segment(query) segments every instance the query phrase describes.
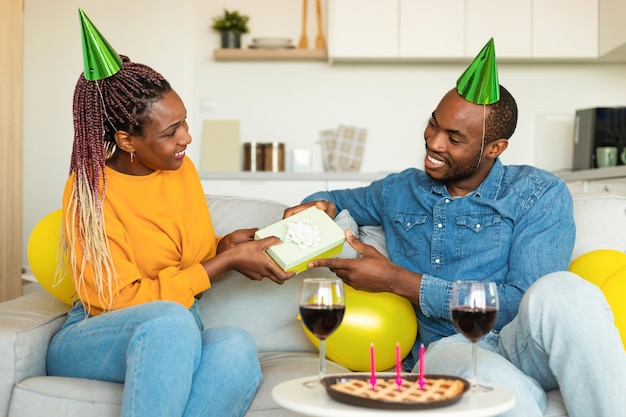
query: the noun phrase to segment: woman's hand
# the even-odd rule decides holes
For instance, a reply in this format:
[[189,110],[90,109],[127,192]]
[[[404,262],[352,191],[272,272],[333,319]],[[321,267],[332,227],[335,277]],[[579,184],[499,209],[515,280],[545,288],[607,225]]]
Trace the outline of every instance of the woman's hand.
[[253,228],[249,229],[238,229],[223,237],[218,244],[217,253],[221,257],[227,257],[230,268],[239,272],[252,280],[260,280],[266,277],[279,284],[294,276],[295,272],[285,272],[277,265],[265,251],[271,246],[283,243],[278,237],[270,237],[258,240],[254,240],[254,234],[258,229]]
[[229,251],[224,252],[222,256],[233,256],[232,264],[232,268],[252,280],[261,280],[266,277],[279,284],[283,284],[285,280],[292,278],[296,273],[295,271],[289,272],[283,271],[271,258],[265,251],[268,248],[274,245],[283,243],[278,237],[272,236],[260,240],[244,241],[231,248]]
[[217,249],[217,254],[234,247],[241,243],[246,242],[253,241],[255,232],[259,229],[256,228],[252,228],[248,229],[239,229],[232,232],[226,235],[220,239]]

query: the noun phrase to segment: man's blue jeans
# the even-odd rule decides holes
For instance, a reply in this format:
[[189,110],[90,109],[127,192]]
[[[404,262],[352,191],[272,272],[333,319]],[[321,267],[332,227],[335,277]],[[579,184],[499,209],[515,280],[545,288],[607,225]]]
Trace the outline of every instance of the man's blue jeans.
[[197,308],[197,302],[189,309],[170,301],[154,301],[91,317],[87,316],[82,303],[76,303],[69,313],[66,323],[54,337],[48,348],[47,367],[49,375],[85,378],[124,383],[121,417],[228,416],[243,416],[249,407],[262,378],[255,344],[249,335],[241,329],[230,327],[217,327],[204,330]]
[[[546,391],[559,388],[570,417],[626,417],[626,354],[609,305],[598,287],[568,272],[557,272],[545,276],[531,286],[523,298],[517,316],[498,333],[492,332],[479,341],[477,373],[479,382],[505,387],[514,392],[517,401],[514,409],[504,415],[508,417],[543,417],[546,407]],[[469,378],[472,372],[471,345],[462,335],[458,334],[437,341],[429,346],[425,358],[426,373],[458,375]]]

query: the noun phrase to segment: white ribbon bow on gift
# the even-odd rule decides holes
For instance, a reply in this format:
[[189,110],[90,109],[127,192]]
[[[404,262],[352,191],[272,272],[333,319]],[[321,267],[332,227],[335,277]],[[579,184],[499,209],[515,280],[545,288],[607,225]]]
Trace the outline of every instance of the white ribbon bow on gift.
[[316,246],[321,240],[321,232],[318,226],[314,224],[308,219],[297,219],[287,224],[286,240],[294,242],[302,250]]

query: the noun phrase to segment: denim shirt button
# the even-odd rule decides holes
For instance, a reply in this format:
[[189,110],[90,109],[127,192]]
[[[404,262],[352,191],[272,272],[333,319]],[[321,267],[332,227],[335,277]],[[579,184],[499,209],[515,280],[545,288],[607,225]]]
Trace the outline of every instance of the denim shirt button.
[[477,229],[481,227],[481,225],[480,224],[476,224],[476,227]]
[[437,226],[438,228],[442,228],[443,226],[440,222]]
[[435,263],[438,264],[440,263],[440,259],[436,258],[438,259],[435,259]]

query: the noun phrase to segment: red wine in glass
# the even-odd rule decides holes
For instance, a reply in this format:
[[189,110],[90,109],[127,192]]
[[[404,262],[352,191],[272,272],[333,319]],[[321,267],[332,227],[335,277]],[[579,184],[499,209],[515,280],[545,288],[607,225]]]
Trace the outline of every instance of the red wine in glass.
[[470,382],[472,392],[488,391],[490,388],[478,383],[476,375],[477,363],[477,342],[493,328],[496,319],[498,308],[498,300],[497,287],[494,282],[482,281],[456,281],[453,285],[451,297],[450,310],[453,322],[458,331],[464,335],[472,344],[473,373]]
[[304,385],[311,388],[318,387],[321,380],[325,374],[325,339],[338,328],[343,318],[345,310],[345,294],[342,280],[339,278],[306,278],[302,280],[299,299],[299,308],[301,318],[308,330],[312,332],[320,341],[319,346],[319,358],[320,362],[319,379],[305,382]]
[[318,339],[323,340],[327,338],[340,324],[343,318],[345,310],[345,306],[341,305],[334,305],[328,306],[316,304],[306,304],[299,307],[301,318],[308,330],[312,332]]
[[475,343],[493,328],[497,314],[497,310],[495,307],[475,308],[468,306],[458,306],[451,309],[452,317],[454,323],[457,329],[469,340],[474,343]]

